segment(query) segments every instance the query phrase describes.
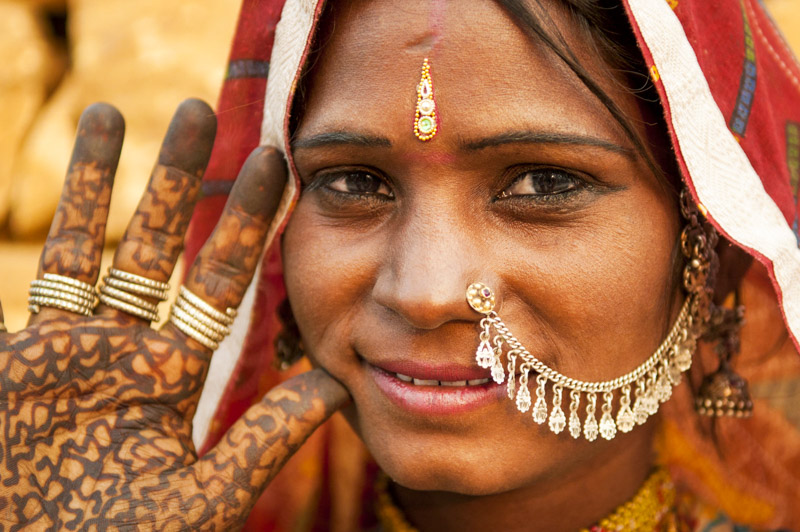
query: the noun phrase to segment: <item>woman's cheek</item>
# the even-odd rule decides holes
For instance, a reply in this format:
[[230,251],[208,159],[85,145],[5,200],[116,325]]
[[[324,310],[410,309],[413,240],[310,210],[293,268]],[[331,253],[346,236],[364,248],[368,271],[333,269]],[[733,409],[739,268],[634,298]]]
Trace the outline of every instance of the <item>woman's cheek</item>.
[[309,205],[301,199],[287,226],[283,239],[282,246],[287,292],[308,355],[329,369],[349,348],[354,320],[369,293],[371,273],[374,269],[373,256],[365,239],[353,238],[340,228],[324,223]]

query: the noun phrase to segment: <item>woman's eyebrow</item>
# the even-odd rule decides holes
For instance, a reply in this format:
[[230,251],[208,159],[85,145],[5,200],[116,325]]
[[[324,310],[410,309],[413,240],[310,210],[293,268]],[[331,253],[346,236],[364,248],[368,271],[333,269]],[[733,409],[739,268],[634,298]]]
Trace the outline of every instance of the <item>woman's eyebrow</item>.
[[637,154],[635,150],[621,146],[599,138],[590,136],[520,130],[518,131],[510,131],[487,137],[471,140],[462,140],[460,144],[462,150],[473,151],[506,144],[520,143],[527,144],[558,144],[579,145],[597,147],[616,153],[622,154],[629,158],[635,158]]
[[297,149],[312,148],[336,145],[355,145],[365,147],[391,147],[393,143],[387,138],[374,135],[344,131],[332,131],[294,140],[291,144],[292,149]]

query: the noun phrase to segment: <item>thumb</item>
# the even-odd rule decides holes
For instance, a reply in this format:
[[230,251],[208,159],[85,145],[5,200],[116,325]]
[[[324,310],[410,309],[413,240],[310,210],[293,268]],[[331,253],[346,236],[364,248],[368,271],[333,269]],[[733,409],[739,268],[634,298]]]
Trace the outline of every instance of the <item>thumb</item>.
[[228,430],[219,443],[192,466],[199,484],[211,492],[222,495],[226,502],[226,508],[217,508],[213,519],[225,521],[228,525],[245,521],[251,508],[271,479],[277,474],[285,463],[317,428],[336,411],[350,400],[347,390],[323,369],[315,369],[290,379],[269,391],[259,403],[253,406]]

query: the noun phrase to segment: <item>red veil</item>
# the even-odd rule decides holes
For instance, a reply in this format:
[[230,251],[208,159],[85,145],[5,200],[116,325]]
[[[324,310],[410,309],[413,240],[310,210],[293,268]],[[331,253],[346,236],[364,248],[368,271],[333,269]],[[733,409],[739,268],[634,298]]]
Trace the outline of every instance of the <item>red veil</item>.
[[[798,246],[798,183],[800,179],[800,67],[758,0],[708,2],[700,0],[625,0],[626,10],[663,105],[669,131],[683,179],[720,233],[756,258],[741,286],[740,301],[747,309],[747,322],[742,331],[742,350],[735,363],[737,371],[749,380],[755,403],[755,416],[746,420],[721,420],[711,432],[692,411],[689,387],[679,386],[673,399],[664,405],[662,429],[657,443],[660,459],[670,467],[675,478],[736,521],[763,527],[791,527],[800,521],[800,358],[797,353],[800,330],[800,250]],[[274,144],[290,155],[286,136],[290,103],[324,0],[244,0],[218,107],[218,136],[186,244],[189,264],[217,221],[234,179],[249,152],[259,144]],[[361,443],[337,415],[310,439],[266,490],[247,523],[254,530],[353,530],[370,525],[371,474],[374,470]],[[255,282],[249,288],[233,331],[216,353],[195,420],[195,441],[201,452],[213,445],[234,421],[276,383],[308,367],[302,362],[285,374],[275,369],[273,343],[280,326],[275,310],[285,295],[277,238],[297,197],[297,183],[291,183],[284,195],[282,206]],[[695,363],[711,372],[716,362],[706,345]]]

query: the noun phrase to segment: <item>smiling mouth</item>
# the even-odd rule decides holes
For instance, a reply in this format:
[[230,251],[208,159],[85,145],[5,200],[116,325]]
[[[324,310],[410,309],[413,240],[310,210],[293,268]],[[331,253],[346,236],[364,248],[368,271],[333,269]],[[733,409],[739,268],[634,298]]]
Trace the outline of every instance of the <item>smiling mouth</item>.
[[412,384],[416,386],[435,386],[454,387],[477,386],[485,384],[489,382],[490,378],[485,378],[469,380],[446,381],[422,379],[419,379],[398,373],[394,373],[394,376],[401,381]]
[[381,367],[367,363],[366,368],[378,390],[391,404],[412,415],[441,416],[460,415],[498,403],[506,393],[506,386],[495,383],[491,378],[485,377],[486,370],[456,366],[429,365],[406,361],[398,363],[388,363]]

